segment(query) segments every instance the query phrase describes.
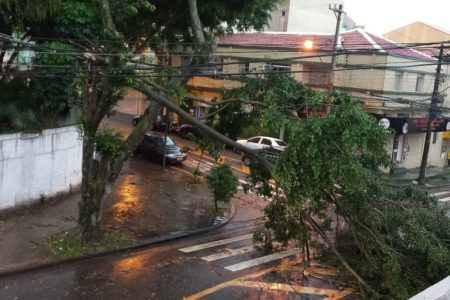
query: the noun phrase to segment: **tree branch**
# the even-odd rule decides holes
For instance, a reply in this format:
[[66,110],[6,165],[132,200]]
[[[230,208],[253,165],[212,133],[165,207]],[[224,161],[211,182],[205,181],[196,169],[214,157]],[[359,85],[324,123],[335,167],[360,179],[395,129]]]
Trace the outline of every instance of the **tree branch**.
[[304,219],[308,222],[315,232],[319,234],[324,240],[330,248],[339,259],[344,266],[358,281],[361,284],[370,291],[376,294],[378,293],[370,287],[358,273],[349,265],[345,259],[336,248],[332,242],[330,241],[325,232],[323,232],[319,225],[305,212],[301,213],[303,214]]
[[135,148],[138,143],[142,140],[144,136],[146,131],[151,127],[153,121],[161,108],[161,103],[154,101],[150,101],[149,105],[145,111],[140,122],[136,126],[124,142],[123,147],[124,149],[122,153],[112,164],[110,171],[108,175],[108,180],[112,183],[116,179],[121,169],[123,164],[128,158],[130,154]]
[[188,0],[189,11],[191,20],[192,31],[197,42],[201,44],[200,46],[201,46],[205,43],[205,39],[201,22],[198,12],[197,5],[197,0]]
[[119,35],[119,34],[116,29],[115,25],[112,18],[110,9],[109,2],[108,0],[101,0],[103,15],[103,19],[105,27],[117,38]]
[[228,103],[226,104],[222,107],[218,109],[217,109],[214,111],[205,115],[200,118],[202,120],[204,120],[212,116],[213,116],[223,110],[227,108],[230,104]]
[[166,97],[161,94],[157,93],[151,89],[146,85],[144,81],[138,80],[134,83],[134,88],[146,95],[151,99],[157,101],[161,104],[167,107],[171,110],[187,120],[202,130],[207,134],[213,138],[231,147],[243,152],[260,161],[264,167],[271,171],[274,165],[271,163],[256,151],[245,146],[237,143],[229,138],[221,134],[208,126],[191,115],[180,108],[180,107],[173,103]]

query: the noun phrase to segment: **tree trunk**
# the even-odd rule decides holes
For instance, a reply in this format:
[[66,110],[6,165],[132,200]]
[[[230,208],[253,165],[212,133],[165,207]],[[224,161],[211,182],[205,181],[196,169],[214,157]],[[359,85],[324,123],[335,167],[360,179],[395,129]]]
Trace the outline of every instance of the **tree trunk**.
[[86,242],[90,240],[97,239],[99,234],[97,218],[98,204],[98,200],[95,196],[99,193],[95,193],[94,178],[95,174],[99,167],[99,163],[94,160],[95,141],[93,136],[84,135],[83,140],[82,174],[81,194],[82,198],[79,207],[79,224],[82,242]]
[[263,164],[263,166],[269,170],[272,170],[273,164],[267,160],[264,156],[258,154],[258,152],[234,141],[213,129],[205,124],[170,101],[167,96],[156,92],[145,83],[145,81],[140,80],[136,80],[133,87],[144,94],[148,97],[158,102],[177,114],[197,127],[201,129],[212,138],[217,140],[233,148],[245,153],[258,160]]
[[197,0],[189,0],[188,2],[191,21],[192,30],[194,34],[194,36],[197,42],[201,44],[200,47],[202,47],[205,42],[205,39],[201,22],[198,12],[197,5]]
[[[124,163],[137,144],[143,137],[146,131],[151,125],[161,106],[158,102],[152,101],[143,116],[143,118],[124,142],[123,146],[124,150],[119,157],[113,161],[106,155],[96,154],[101,155],[99,159],[94,159],[95,149],[95,137],[98,127],[97,123],[84,127],[92,129],[88,132],[85,132],[83,138],[82,184],[81,187],[82,199],[79,206],[79,218],[78,222],[81,234],[81,241],[85,242],[98,239],[100,236],[100,224],[102,217],[102,209],[105,201],[111,191],[115,181]],[[84,99],[91,102],[95,99],[88,97]],[[86,103],[86,109],[94,105]],[[92,120],[85,119],[85,122],[91,123]],[[89,116],[86,110],[84,116]]]

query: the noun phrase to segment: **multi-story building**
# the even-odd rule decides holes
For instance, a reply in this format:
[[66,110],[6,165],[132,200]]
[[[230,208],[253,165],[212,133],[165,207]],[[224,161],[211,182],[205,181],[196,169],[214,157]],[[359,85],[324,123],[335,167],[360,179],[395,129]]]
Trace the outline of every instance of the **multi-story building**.
[[[383,38],[358,29],[340,33],[335,69],[331,70],[331,59],[333,51],[333,34],[250,33],[228,35],[220,39],[216,55],[220,57],[223,64],[222,69],[224,74],[238,74],[245,73],[254,74],[268,72],[287,72],[293,75],[297,80],[314,89],[325,90],[332,86],[349,92],[363,103],[367,110],[392,129],[393,133],[386,150],[391,154],[393,163],[401,167],[412,168],[420,166],[425,138],[426,124],[434,81],[437,59],[410,48],[401,46]],[[428,165],[447,166],[446,148],[443,148],[441,132],[448,129],[447,119],[443,116],[434,123]],[[448,80],[444,76],[439,89],[448,88]],[[443,106],[449,106],[446,98]]]
[[450,41],[450,31],[443,28],[441,28],[418,21],[416,22],[409,24],[384,34],[382,35],[386,38],[401,44],[412,43],[426,43],[442,41]]
[[[266,29],[267,31],[282,32],[305,32],[328,33],[334,32],[336,27],[336,18],[333,12],[329,9],[330,3],[337,6],[345,4],[343,0],[338,0],[333,2],[322,0],[284,0],[279,4],[275,10],[271,12],[271,20]],[[355,23],[344,13],[341,25],[341,29],[346,30],[355,29]]]

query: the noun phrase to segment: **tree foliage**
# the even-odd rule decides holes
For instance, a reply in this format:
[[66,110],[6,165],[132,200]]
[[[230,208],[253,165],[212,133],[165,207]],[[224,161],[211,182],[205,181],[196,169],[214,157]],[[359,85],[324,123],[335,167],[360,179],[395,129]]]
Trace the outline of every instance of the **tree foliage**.
[[[390,165],[385,150],[385,144],[388,135],[365,110],[345,93],[334,92],[335,101],[328,115],[312,114],[304,119],[303,108],[319,109],[323,95],[308,91],[304,93],[302,85],[281,76],[276,80],[255,79],[249,86],[244,85],[240,92],[248,88],[248,99],[258,99],[259,105],[254,106],[253,115],[260,117],[255,120],[269,127],[286,126],[288,148],[275,160],[273,170],[262,168],[257,163],[252,169],[252,183],[257,187],[257,191],[272,198],[272,202],[265,208],[264,228],[275,240],[285,243],[292,239],[298,240],[300,244],[308,248],[312,245],[317,249],[327,249],[335,253],[364,286],[370,296],[383,298],[388,295],[397,299],[403,299],[416,293],[447,275],[450,267],[450,221],[425,192],[412,187],[402,191],[389,190],[380,178],[381,171]],[[261,91],[260,87],[272,83],[278,85]],[[274,178],[276,187],[269,184],[269,178]],[[280,195],[277,191],[278,187],[284,192]]]
[[237,191],[238,182],[236,178],[231,170],[230,166],[226,164],[222,164],[213,167],[208,175],[206,175],[206,180],[207,184],[213,192],[213,197],[215,205],[216,212],[218,212],[218,202],[228,202],[233,196]]

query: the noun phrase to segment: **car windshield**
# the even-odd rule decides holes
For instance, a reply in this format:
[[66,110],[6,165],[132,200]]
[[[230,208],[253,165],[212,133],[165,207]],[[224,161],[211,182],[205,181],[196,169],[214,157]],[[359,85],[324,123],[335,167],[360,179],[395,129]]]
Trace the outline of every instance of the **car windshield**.
[[[166,145],[171,146],[175,145],[175,142],[168,136],[167,135],[166,144]],[[162,138],[162,141],[164,141],[164,137],[160,137]]]
[[[165,145],[164,144],[164,136],[157,136],[156,139],[157,143],[161,146]],[[166,144],[168,146],[174,146],[175,144],[175,142],[168,136],[167,135]]]
[[279,140],[275,140],[276,144],[279,146],[287,146],[287,144],[283,141]]

